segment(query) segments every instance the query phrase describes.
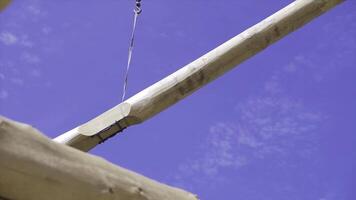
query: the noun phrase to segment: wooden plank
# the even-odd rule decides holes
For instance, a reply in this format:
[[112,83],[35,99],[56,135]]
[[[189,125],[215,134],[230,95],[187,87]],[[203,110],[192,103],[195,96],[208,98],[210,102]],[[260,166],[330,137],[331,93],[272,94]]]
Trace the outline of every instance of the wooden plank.
[[0,118],[0,199],[25,200],[110,200],[118,199],[123,200],[197,200],[196,196],[185,191],[165,185],[128,170],[124,169],[96,156],[91,155],[67,146],[52,141],[30,126],[12,121],[4,118]]
[[87,151],[106,139],[127,127],[144,121],[176,103],[195,91],[233,68],[247,59],[253,56],[277,41],[343,1],[344,0],[297,0],[276,13],[238,35],[196,60],[130,98],[123,103],[117,106],[88,122],[56,138],[55,141],[66,144],[82,150]]

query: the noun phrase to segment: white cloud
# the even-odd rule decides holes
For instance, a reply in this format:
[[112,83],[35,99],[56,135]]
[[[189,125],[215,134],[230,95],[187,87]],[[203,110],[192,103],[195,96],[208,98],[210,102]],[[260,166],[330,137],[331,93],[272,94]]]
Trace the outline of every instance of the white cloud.
[[[41,68],[42,66],[42,54],[46,48],[53,48],[50,42],[58,42],[55,40],[49,40],[48,35],[51,31],[51,27],[47,25],[43,20],[47,14],[47,11],[41,5],[42,1],[36,0],[20,1],[17,9],[4,19],[1,25],[0,36],[0,43],[2,55],[0,57],[0,81],[6,84],[0,83],[0,97],[2,100],[14,96],[8,94],[16,93],[18,87],[28,86],[37,81],[40,81],[44,87],[50,87],[50,82],[44,79]],[[24,30],[25,27],[33,27],[39,31],[33,32],[28,30]],[[16,51],[18,56],[14,54],[11,52]],[[13,51],[7,51],[11,48]]]
[[[196,185],[212,186],[219,183],[226,181],[228,177],[224,177],[222,171],[229,170],[238,170],[242,167],[259,162],[259,160],[276,158],[283,159],[290,157],[302,159],[308,159],[316,149],[314,142],[315,131],[324,118],[322,114],[310,111],[298,101],[284,97],[274,97],[267,93],[261,96],[249,98],[237,106],[236,110],[238,118],[234,121],[217,123],[210,128],[201,148],[196,151],[201,153],[180,165],[174,179],[176,185],[190,189]],[[298,149],[295,145],[299,145]]]
[[30,64],[36,64],[40,62],[40,58],[36,55],[28,52],[24,52],[23,54],[22,52],[21,59]]
[[34,15],[40,15],[42,12],[38,6],[34,4],[27,6],[27,8],[26,8],[28,12]]
[[8,46],[13,45],[20,45],[24,47],[28,47],[30,48],[34,46],[34,44],[31,40],[30,42],[28,35],[24,34],[23,34],[20,36],[10,32],[11,31],[4,31],[0,33],[0,42],[3,44]]
[[18,38],[13,34],[9,32],[8,32],[4,31],[6,32],[1,32],[0,35],[0,41],[5,45],[12,45],[17,43],[18,42]]

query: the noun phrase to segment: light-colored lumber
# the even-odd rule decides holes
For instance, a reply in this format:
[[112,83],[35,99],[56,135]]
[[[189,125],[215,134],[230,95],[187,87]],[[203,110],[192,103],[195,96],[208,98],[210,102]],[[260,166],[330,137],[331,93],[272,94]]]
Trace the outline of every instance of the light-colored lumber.
[[298,28],[342,2],[342,0],[297,0],[276,13],[267,18],[233,38],[201,57],[158,82],[135,95],[124,102],[86,123],[56,138],[55,141],[69,145],[82,150],[87,151],[94,147],[102,141],[121,131],[125,128],[142,122],[180,101],[190,94],[233,68],[247,59],[251,57]]
[[52,141],[33,128],[27,125],[19,123],[0,117],[0,199],[23,200],[198,200],[195,196],[185,191],[162,184],[138,174],[114,165],[96,156],[91,155],[70,147]]

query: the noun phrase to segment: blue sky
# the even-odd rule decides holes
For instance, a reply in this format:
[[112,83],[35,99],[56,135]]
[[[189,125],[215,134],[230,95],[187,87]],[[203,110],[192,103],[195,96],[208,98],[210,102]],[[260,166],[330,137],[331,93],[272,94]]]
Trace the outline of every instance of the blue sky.
[[[110,161],[162,182],[183,188],[198,194],[201,199],[287,200],[356,200],[356,89],[355,85],[356,63],[356,1],[349,0],[295,32],[179,103],[144,123],[130,128],[90,152],[103,157]],[[15,0],[0,16],[0,114],[13,119],[31,124],[50,137],[54,137],[92,118],[119,103],[121,95],[133,12],[133,0],[77,1]],[[128,97],[159,80],[290,3],[290,0],[271,1],[201,0],[191,1],[143,0],[143,12],[139,19],[133,61],[129,80]]]

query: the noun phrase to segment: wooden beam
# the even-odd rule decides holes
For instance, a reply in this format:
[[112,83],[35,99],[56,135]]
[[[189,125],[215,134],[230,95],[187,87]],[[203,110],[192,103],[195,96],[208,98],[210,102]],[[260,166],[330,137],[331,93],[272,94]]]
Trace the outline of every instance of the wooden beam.
[[55,141],[66,144],[82,150],[87,151],[94,147],[102,141],[111,137],[125,128],[144,121],[176,103],[195,91],[233,68],[247,59],[251,57],[285,36],[342,2],[344,0],[297,0],[276,13],[267,18],[233,38],[191,63],[139,93],[129,99],[90,121],[56,138]]
[[0,0],[0,12],[4,10],[11,2],[11,0]]
[[118,199],[123,200],[197,200],[197,196],[179,189],[168,186],[149,179],[131,171],[124,169],[96,156],[91,155],[67,146],[52,141],[28,125],[22,124],[0,117],[0,199],[23,200],[110,200]]

